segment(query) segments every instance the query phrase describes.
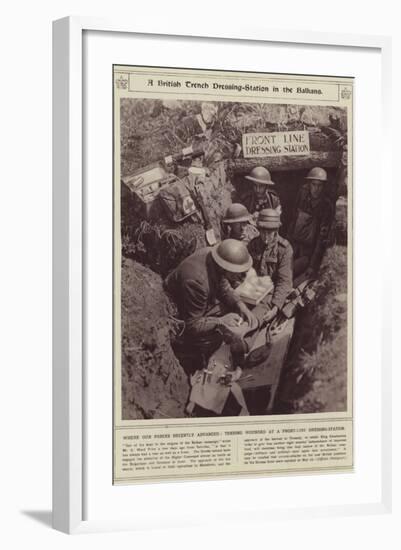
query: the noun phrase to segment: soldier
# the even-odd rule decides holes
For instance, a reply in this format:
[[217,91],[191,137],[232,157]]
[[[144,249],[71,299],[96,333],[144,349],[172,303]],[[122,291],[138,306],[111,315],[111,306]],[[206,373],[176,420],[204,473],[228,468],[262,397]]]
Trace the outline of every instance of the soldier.
[[327,181],[327,173],[323,168],[313,167],[306,177],[306,184],[302,187],[297,200],[295,216],[288,230],[288,236],[294,251],[294,278],[304,272],[309,277],[316,275],[328,244],[328,239],[334,216],[334,210],[330,201],[324,192],[324,187]]
[[[239,240],[247,243],[252,237],[251,229],[255,230],[254,226],[250,227],[250,222],[252,221],[252,217],[245,206],[239,203],[233,203],[228,208],[224,218],[222,221],[222,233],[225,237]],[[257,236],[254,233],[253,236]]]
[[[226,336],[230,336],[230,327],[238,327],[243,318],[251,325],[256,323],[253,315],[246,305],[233,290],[244,279],[246,273],[252,265],[252,259],[245,245],[238,240],[226,239],[212,248],[206,248],[200,249],[185,259],[181,263],[165,280],[165,288],[177,304],[180,318],[185,321],[185,330],[182,338],[185,346],[191,350],[198,360],[204,360],[219,347]],[[192,368],[199,368],[194,359]]]
[[245,178],[253,183],[252,187],[244,196],[241,201],[247,208],[251,214],[258,213],[263,209],[269,208],[278,210],[279,214],[281,214],[281,206],[279,197],[274,188],[275,184],[271,179],[269,171],[265,168],[261,166],[253,168],[249,175],[245,176]]
[[268,321],[274,318],[278,312],[283,306],[286,298],[293,288],[292,267],[293,251],[290,243],[279,235],[278,231],[281,224],[280,215],[277,210],[271,209],[265,209],[260,212],[257,222],[257,225],[260,235],[250,242],[248,248],[253,260],[253,266],[258,276],[270,276],[274,284],[274,288],[270,303],[271,308],[264,319]]

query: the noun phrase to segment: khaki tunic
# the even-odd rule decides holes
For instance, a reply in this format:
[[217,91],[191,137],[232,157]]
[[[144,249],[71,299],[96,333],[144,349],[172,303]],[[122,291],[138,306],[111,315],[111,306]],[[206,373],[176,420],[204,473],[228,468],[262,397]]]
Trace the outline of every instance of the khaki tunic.
[[293,222],[288,231],[288,237],[293,247],[295,260],[305,255],[309,260],[309,267],[315,270],[319,268],[324,252],[327,247],[328,238],[334,218],[334,210],[328,198],[323,195],[317,199],[313,199],[310,193],[308,184],[301,189],[298,200]]
[[230,311],[235,310],[240,298],[234,291],[228,281],[220,275],[211,255],[210,248],[206,247],[197,251],[185,259],[181,263],[165,280],[165,288],[177,304],[180,316],[186,322],[186,335],[191,336],[198,336],[207,334],[214,330],[217,326],[216,318],[207,313],[220,302]]
[[284,304],[286,298],[291,291],[293,286],[293,250],[289,242],[278,235],[277,251],[270,256],[266,254],[266,247],[262,240],[258,237],[252,240],[248,245],[248,249],[253,259],[253,266],[259,276],[269,275],[273,281],[274,287],[271,303],[281,309]]

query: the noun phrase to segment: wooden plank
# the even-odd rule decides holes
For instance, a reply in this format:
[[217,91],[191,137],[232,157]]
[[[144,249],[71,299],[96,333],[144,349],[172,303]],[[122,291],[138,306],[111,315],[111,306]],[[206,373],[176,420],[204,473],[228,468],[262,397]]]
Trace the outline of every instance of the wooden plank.
[[309,155],[301,156],[283,156],[241,159],[234,159],[229,161],[227,166],[229,173],[242,174],[248,174],[255,166],[264,166],[271,172],[294,170],[306,170],[315,166],[319,166],[325,168],[335,168],[339,166],[341,158],[341,151],[311,151]]

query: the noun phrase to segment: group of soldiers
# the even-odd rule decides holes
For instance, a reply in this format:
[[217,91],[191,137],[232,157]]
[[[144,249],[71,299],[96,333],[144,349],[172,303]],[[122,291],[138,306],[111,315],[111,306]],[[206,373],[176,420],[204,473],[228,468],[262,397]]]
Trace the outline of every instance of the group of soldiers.
[[251,327],[257,322],[251,309],[235,291],[253,265],[258,276],[270,276],[274,286],[273,290],[264,301],[264,323],[273,320],[284,305],[286,298],[293,288],[294,279],[302,273],[309,277],[315,277],[327,245],[327,239],[333,219],[333,211],[324,189],[327,179],[327,173],[323,168],[315,167],[310,170],[299,193],[294,214],[285,238],[280,234],[282,206],[269,172],[262,166],[254,168],[245,179],[251,183],[249,190],[241,202],[230,204],[222,223],[226,229],[225,238],[215,246],[199,249],[182,261],[174,271],[169,274],[165,281],[165,289],[176,302],[180,318],[185,322],[185,328],[181,341],[186,349],[190,351],[190,371],[204,367],[204,361],[225,341],[235,342],[240,348],[243,343],[233,336],[233,329],[245,321]]
[[[293,255],[293,261],[292,270],[295,278],[304,272],[309,277],[316,275],[324,253],[332,226],[334,215],[332,203],[325,192],[324,187],[327,181],[327,173],[323,168],[313,167],[305,177],[306,183],[302,186],[297,198],[295,210],[286,233],[286,239],[278,239],[281,245],[291,244]],[[234,203],[229,207],[223,220],[223,225],[226,229],[224,235],[246,242],[252,234],[252,228],[256,226],[263,240],[267,243],[264,228],[259,217],[262,212],[262,219],[267,215],[270,220],[270,227],[277,236],[281,223],[282,206],[269,172],[265,167],[255,167],[245,178],[254,184],[242,198],[241,203]]]

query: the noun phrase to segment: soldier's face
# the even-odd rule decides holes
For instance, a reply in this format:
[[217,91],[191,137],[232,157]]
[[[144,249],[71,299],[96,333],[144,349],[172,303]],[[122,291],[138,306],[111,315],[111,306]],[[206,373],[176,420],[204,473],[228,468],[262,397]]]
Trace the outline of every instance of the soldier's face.
[[265,196],[266,187],[264,184],[256,183],[255,186],[255,194],[257,198],[263,198],[264,194]]
[[258,228],[262,242],[266,245],[267,245],[271,244],[274,240],[277,233],[277,229],[272,229],[268,228],[258,227]]
[[233,288],[235,288],[238,286],[242,283],[246,276],[246,272],[244,273],[235,273],[224,270],[223,269],[223,274]]
[[320,197],[322,193],[323,187],[323,182],[319,180],[311,180],[310,183],[310,190],[312,198],[316,199]]
[[230,224],[231,230],[230,237],[238,240],[242,240],[245,236],[245,226],[246,228],[248,222],[237,222]]

